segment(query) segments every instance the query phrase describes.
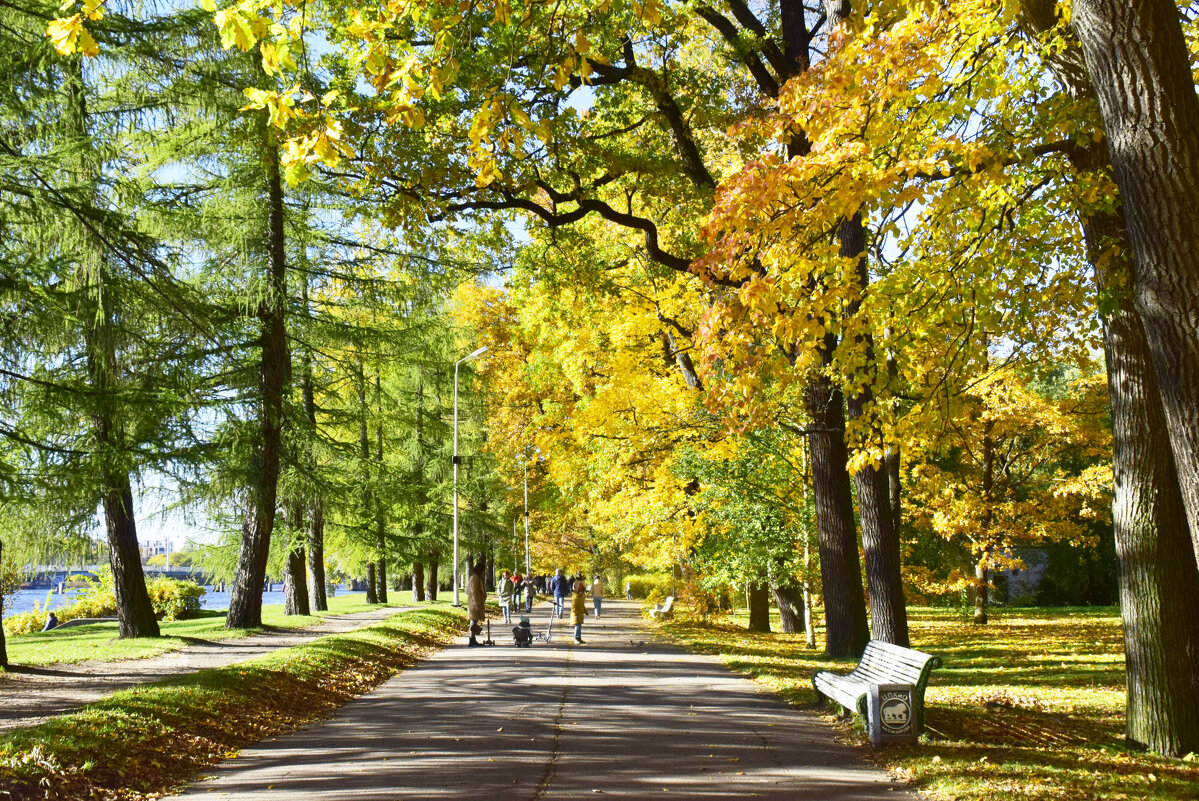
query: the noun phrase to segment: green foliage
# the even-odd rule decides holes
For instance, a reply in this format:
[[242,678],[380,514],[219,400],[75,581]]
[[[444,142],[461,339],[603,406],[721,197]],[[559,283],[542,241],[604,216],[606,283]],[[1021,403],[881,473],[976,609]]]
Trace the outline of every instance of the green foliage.
[[368,628],[277,651],[227,668],[207,670],[121,692],[81,710],[34,727],[12,731],[0,736],[0,784],[20,798],[49,795],[62,798],[159,793],[193,779],[199,771],[254,741],[329,716],[350,698],[364,693],[452,639],[464,622],[461,611],[445,608],[403,613]]
[[186,620],[197,616],[201,609],[202,599],[208,590],[193,582],[162,577],[150,581],[147,587],[152,605],[158,618],[165,621]]
[[[942,657],[946,666],[933,672],[926,700],[927,729],[918,746],[890,747],[877,758],[894,772],[933,797],[978,801],[1138,798],[1160,801],[1195,797],[1199,786],[1199,763],[1166,759],[1130,749],[1123,740],[1124,661],[1119,610],[1112,608],[1023,609],[1006,612],[983,630],[947,610],[912,607],[909,611],[913,647]],[[853,663],[833,662],[806,647],[803,635],[755,634],[736,624],[706,625],[680,620],[664,628],[675,639],[700,652],[719,655],[729,668],[752,677],[797,705],[808,707],[815,702],[810,677],[816,669],[850,670]],[[859,723],[842,723],[841,735],[861,744],[866,740]]]
[[[203,595],[207,592],[205,588],[193,582],[161,577],[147,581],[147,588],[156,617],[165,621],[185,620],[196,617],[200,613]],[[72,604],[54,611],[60,623],[75,619],[113,617],[118,613],[112,574],[107,567],[100,571],[97,579],[89,582]],[[40,632],[48,617],[48,605],[36,604],[32,611],[11,616],[4,621],[5,634],[14,635]]]
[[[629,574],[625,576],[625,582],[630,585],[633,598],[648,600],[656,594],[659,601],[670,593],[672,581],[670,573],[650,573],[648,574]],[[624,585],[612,590],[623,597],[625,593]]]

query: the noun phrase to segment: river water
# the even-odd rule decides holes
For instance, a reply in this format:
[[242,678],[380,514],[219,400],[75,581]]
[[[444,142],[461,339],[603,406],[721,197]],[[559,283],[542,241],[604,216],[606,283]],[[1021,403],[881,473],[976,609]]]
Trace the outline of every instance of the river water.
[[[81,590],[68,589],[62,594],[52,593],[48,590],[18,590],[11,596],[6,596],[4,600],[4,614],[8,615],[31,611],[36,603],[43,608],[47,608],[54,610],[70,605]],[[230,592],[218,592],[208,587],[207,593],[202,598],[202,608],[208,610],[223,610],[229,607]],[[263,604],[283,604],[284,594],[281,589],[263,593]],[[339,586],[336,591],[340,594],[346,591]]]

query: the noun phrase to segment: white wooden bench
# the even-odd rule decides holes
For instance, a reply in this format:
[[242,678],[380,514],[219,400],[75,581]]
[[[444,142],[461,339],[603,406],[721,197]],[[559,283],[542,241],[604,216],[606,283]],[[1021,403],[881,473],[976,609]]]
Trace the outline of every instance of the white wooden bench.
[[915,688],[916,713],[917,727],[922,726],[925,690],[932,670],[943,665],[939,657],[877,640],[873,640],[868,643],[859,665],[850,674],[840,674],[824,670],[813,673],[813,684],[819,700],[827,698],[836,702],[848,713],[858,712],[865,720],[867,697],[871,684],[909,684]]
[[649,613],[651,618],[656,619],[666,617],[672,612],[673,604],[675,600],[675,596],[668,596],[663,604],[656,605]]

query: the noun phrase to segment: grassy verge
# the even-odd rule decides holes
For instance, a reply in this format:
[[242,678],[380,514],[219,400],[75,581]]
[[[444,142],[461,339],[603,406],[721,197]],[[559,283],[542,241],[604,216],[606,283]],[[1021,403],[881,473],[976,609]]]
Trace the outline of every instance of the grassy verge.
[[[256,629],[225,629],[225,612],[205,611],[195,619],[160,623],[161,638],[119,639],[115,622],[72,627],[53,632],[8,636],[7,644],[9,658],[12,665],[40,666],[57,663],[73,663],[87,660],[110,661],[153,656],[182,648],[198,640],[213,641],[243,637],[261,632]],[[318,625],[325,615],[356,613],[385,607],[365,603],[365,593],[353,593],[329,597],[329,611],[306,616],[286,616],[280,604],[263,606],[263,626],[270,629],[299,629]],[[447,606],[447,600],[418,605]],[[403,602],[389,606],[413,606],[418,604]]]
[[[949,609],[910,609],[913,647],[942,656],[946,667],[934,672],[927,696],[927,729],[920,745],[869,752],[872,759],[936,798],[962,801],[1124,799],[1199,799],[1199,761],[1170,761],[1123,747],[1124,665],[1119,614],[1116,609],[1031,609],[1002,611],[987,627],[975,627]],[[695,650],[719,655],[728,666],[772,688],[793,703],[809,706],[816,702],[809,678],[816,669],[851,670],[852,663],[831,662],[804,647],[802,635],[752,634],[744,630],[744,619],[707,624],[679,621],[662,626],[667,634]],[[860,723],[839,725],[841,736],[868,748]]]
[[177,787],[195,777],[206,766],[234,755],[247,744],[329,716],[349,699],[372,688],[451,640],[464,627],[462,612],[444,607],[401,613],[388,620],[347,634],[333,635],[226,668],[208,670],[122,692],[50,722],[0,735],[0,796],[6,789],[15,801],[38,798],[145,799]]

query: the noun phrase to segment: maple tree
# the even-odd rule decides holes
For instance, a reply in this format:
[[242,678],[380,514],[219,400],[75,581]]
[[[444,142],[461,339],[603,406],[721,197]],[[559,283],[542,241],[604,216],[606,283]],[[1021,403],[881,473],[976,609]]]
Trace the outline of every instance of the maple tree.
[[[681,571],[703,566],[709,586],[730,580],[766,573],[788,630],[798,627],[797,594],[816,568],[795,559],[814,522],[830,655],[854,656],[869,637],[907,643],[900,539],[966,541],[974,566],[979,623],[986,619],[987,577],[1022,542],[1081,538],[1103,479],[1064,466],[1062,452],[1113,453],[1115,531],[1128,626],[1130,739],[1170,754],[1194,750],[1199,723],[1162,710],[1199,707],[1198,629],[1176,613],[1197,597],[1197,555],[1193,287],[1187,269],[1196,145],[1185,122],[1194,116],[1195,23],[1183,4],[974,0],[714,2],[393,0],[370,8],[348,0],[306,3],[237,0],[205,6],[229,64],[224,85],[242,106],[237,141],[267,180],[270,291],[260,295],[263,391],[255,519],[244,536],[256,577],[279,505],[292,543],[314,544],[326,503],[337,556],[369,573],[374,597],[386,596],[388,558],[436,569],[446,500],[434,430],[444,424],[444,368],[465,340],[491,347],[479,370],[488,441],[467,481],[467,537],[481,560],[525,501],[517,491],[528,463],[538,556],[590,569],[608,560]],[[463,334],[419,328],[428,352],[411,360],[361,332],[380,330],[380,312],[410,321],[429,313],[334,280],[313,290],[352,334],[308,337],[298,389],[286,383],[288,335],[317,332],[304,318],[290,317],[289,261],[307,259],[307,246],[283,241],[288,198],[319,182],[338,187],[351,220],[394,232],[394,251],[422,252],[457,276],[475,277],[467,262],[512,263],[504,290],[466,281],[452,303]],[[1028,386],[1048,364],[1089,370],[1100,342],[1106,355],[1113,443]],[[48,24],[46,42],[77,65],[114,45],[103,0],[76,0]],[[359,477],[356,488],[316,478],[321,458]],[[283,448],[281,503],[270,494],[274,440]],[[303,552],[291,547],[289,587],[302,583]],[[1073,402],[1099,403],[1090,383],[1073,391]],[[778,493],[789,486],[804,502],[792,509]],[[1138,141],[1160,142],[1164,168]],[[318,448],[321,417],[334,434]],[[1147,98],[1145,119],[1127,112]]]

